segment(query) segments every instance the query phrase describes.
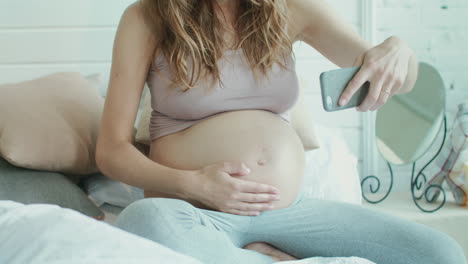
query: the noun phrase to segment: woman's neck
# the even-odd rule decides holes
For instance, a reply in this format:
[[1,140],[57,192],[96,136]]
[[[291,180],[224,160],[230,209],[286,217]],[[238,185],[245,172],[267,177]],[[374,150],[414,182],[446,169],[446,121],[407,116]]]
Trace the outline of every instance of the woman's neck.
[[237,0],[216,0],[215,7],[215,11],[218,15],[219,18],[225,26],[224,25],[225,33],[225,37],[226,45],[231,49],[233,45],[236,33],[235,30],[235,25],[236,21],[238,4],[239,4]]
[[229,17],[234,16],[237,10],[238,6],[238,1],[234,0],[215,0],[217,4],[215,4],[215,8],[217,7],[223,12],[224,16]]
[[238,1],[234,0],[216,0],[219,5],[228,6],[234,6],[238,4]]

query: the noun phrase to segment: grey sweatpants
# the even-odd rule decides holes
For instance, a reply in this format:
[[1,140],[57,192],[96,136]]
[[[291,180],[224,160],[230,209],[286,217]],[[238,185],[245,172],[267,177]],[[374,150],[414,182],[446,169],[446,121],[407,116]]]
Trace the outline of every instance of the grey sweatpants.
[[258,241],[266,242],[289,254],[301,259],[315,256],[328,257],[341,257],[354,256],[364,258],[379,264],[462,264],[466,263],[463,251],[456,241],[447,235],[426,226],[381,213],[356,205],[346,203],[306,198],[299,196],[293,204],[286,208],[262,212],[259,216],[242,216],[216,211],[200,209],[183,200],[166,198],[146,198],[133,203],[123,210],[114,224],[122,229],[157,242],[177,251],[194,257],[208,264],[252,264],[274,263],[273,259],[260,253],[242,248],[246,244]]

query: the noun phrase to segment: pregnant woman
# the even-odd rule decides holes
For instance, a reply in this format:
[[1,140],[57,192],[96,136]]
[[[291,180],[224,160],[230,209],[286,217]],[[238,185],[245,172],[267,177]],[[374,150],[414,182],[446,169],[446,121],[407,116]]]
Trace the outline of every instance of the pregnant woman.
[[[392,94],[410,92],[416,80],[417,62],[411,49],[398,37],[391,37],[374,48],[351,29],[321,0],[141,0],[127,7],[122,17],[115,38],[111,74],[97,147],[96,160],[101,171],[107,176],[145,190],[145,198],[130,205],[122,212],[116,221],[118,227],[157,242],[177,251],[194,257],[205,263],[272,263],[276,261],[313,257],[356,256],[366,258],[379,264],[466,263],[461,248],[448,236],[424,226],[348,204],[304,198],[299,191],[304,171],[304,152],[302,143],[289,122],[289,111],[298,98],[298,84],[291,44],[302,39],[340,67],[363,66],[341,98],[344,105],[365,81],[371,81],[371,91],[358,110],[365,111],[378,109]],[[150,89],[153,110],[150,125],[151,143],[149,157],[143,154],[132,144],[133,128],[145,81]]]

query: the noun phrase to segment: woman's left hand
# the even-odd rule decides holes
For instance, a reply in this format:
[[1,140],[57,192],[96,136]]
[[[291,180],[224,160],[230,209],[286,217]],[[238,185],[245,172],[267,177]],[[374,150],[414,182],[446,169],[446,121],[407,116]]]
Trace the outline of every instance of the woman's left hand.
[[368,50],[359,56],[352,66],[363,66],[348,84],[340,98],[340,105],[345,105],[366,81],[370,81],[370,88],[368,94],[357,110],[363,112],[370,110],[373,111],[385,104],[389,98],[399,91],[403,86],[407,77],[410,59],[413,53],[410,47],[402,40],[392,35],[380,44]]

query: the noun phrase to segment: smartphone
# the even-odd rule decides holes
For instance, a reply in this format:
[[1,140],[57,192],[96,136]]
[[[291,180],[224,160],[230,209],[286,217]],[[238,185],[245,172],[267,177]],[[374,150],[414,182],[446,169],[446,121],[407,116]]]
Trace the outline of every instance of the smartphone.
[[320,75],[320,80],[322,99],[323,106],[324,110],[329,112],[347,109],[358,106],[360,105],[367,95],[369,91],[370,83],[367,81],[362,85],[345,106],[339,106],[338,101],[341,95],[348,84],[356,74],[362,66],[358,66],[356,67],[339,69],[323,72]]

